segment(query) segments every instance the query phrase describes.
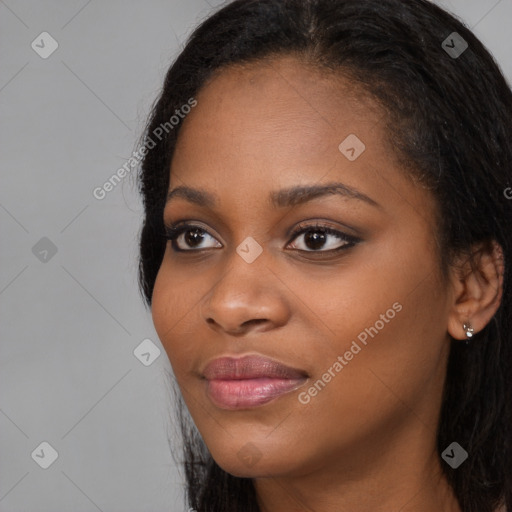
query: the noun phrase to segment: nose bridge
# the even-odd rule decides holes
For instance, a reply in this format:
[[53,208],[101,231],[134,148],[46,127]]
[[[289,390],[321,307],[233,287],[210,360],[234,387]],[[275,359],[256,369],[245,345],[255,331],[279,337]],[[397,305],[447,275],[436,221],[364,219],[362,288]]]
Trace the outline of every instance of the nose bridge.
[[238,332],[251,324],[258,325],[265,322],[269,324],[283,324],[288,316],[288,310],[284,296],[277,286],[271,272],[265,265],[266,255],[262,246],[251,237],[247,237],[231,253],[220,278],[214,285],[203,303],[201,315],[208,324],[220,327],[227,331]]
[[215,288],[226,287],[225,292],[241,293],[256,294],[260,293],[262,288],[268,285],[268,276],[269,272],[267,265],[270,263],[268,250],[265,250],[261,235],[259,238],[260,242],[251,236],[246,236],[242,241],[232,248],[226,256],[226,264],[223,270],[222,276]]
[[249,310],[254,314],[259,307],[259,297],[265,294],[263,288],[269,286],[264,277],[264,268],[262,254],[256,257],[253,244],[249,241],[244,241],[232,251],[220,278],[213,287],[208,302],[217,310],[221,308],[233,310],[239,309],[243,314],[249,314]]

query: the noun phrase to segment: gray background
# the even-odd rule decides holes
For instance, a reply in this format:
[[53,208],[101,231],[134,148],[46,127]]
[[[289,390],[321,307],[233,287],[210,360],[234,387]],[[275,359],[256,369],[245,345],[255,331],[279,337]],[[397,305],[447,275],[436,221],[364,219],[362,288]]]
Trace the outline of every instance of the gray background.
[[[74,511],[133,512],[183,511],[182,479],[171,456],[167,435],[173,435],[167,374],[171,367],[137,291],[137,240],[142,212],[132,173],[101,201],[93,198],[92,189],[100,186],[130,158],[167,68],[193,27],[221,2],[198,0],[105,0],[0,0],[0,125],[1,163],[0,211],[1,235],[0,304],[2,325],[0,352],[0,512]],[[512,0],[453,0],[438,2],[460,16],[488,46],[510,80],[512,76],[512,39],[509,34],[512,15]],[[148,338],[162,351],[148,367],[134,356],[135,347]],[[32,40],[48,49],[48,40],[41,44],[39,35],[46,30],[59,44],[57,51],[44,60],[31,47]],[[58,453],[58,458],[45,470],[36,461],[49,460],[50,452],[39,445],[46,440]],[[51,243],[58,250],[52,256]]]

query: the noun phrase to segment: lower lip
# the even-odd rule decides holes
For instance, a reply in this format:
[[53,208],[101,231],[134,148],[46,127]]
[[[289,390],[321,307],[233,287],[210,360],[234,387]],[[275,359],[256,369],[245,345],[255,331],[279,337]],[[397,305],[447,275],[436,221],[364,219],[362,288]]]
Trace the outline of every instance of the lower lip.
[[214,404],[223,409],[239,409],[257,407],[265,404],[277,398],[298,388],[304,383],[306,379],[287,379],[265,378],[258,378],[256,379],[230,380],[212,380],[208,381],[207,390],[207,394]]

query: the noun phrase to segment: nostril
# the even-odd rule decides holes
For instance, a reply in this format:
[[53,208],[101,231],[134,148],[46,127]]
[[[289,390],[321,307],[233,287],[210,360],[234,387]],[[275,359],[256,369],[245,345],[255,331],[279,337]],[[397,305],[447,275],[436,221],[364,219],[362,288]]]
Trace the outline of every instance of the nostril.
[[241,324],[241,327],[246,327],[251,325],[252,324],[257,325],[261,323],[265,323],[266,321],[266,319],[253,319],[246,321]]

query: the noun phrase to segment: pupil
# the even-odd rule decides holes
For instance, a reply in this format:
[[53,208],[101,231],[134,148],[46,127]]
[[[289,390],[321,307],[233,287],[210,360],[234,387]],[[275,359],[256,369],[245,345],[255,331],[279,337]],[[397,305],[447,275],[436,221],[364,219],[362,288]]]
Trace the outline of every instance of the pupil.
[[325,243],[325,232],[321,231],[314,231],[306,234],[305,238],[305,242],[307,246],[311,249],[317,249],[322,247]]
[[203,237],[202,230],[201,230],[197,228],[187,231],[185,237],[186,243],[191,246],[198,245],[202,241]]

